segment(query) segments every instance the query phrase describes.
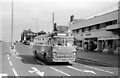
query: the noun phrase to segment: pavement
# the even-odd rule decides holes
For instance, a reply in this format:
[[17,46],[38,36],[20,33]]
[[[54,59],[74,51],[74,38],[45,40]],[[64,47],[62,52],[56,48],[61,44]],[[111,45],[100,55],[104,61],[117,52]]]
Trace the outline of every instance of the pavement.
[[91,61],[99,63],[106,65],[113,66],[113,67],[116,66],[114,67],[118,66],[116,67],[120,66],[120,64],[118,64],[118,58],[120,61],[120,58],[117,57],[120,57],[119,55],[112,54],[108,54],[97,52],[87,52],[83,50],[78,50],[77,54],[77,58],[89,61]]

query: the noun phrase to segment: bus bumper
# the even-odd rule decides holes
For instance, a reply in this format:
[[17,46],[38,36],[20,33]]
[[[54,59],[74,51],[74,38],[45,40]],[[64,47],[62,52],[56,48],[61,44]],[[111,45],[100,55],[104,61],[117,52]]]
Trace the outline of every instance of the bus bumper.
[[77,60],[75,59],[66,59],[62,58],[64,59],[55,58],[54,57],[53,62],[73,62]]

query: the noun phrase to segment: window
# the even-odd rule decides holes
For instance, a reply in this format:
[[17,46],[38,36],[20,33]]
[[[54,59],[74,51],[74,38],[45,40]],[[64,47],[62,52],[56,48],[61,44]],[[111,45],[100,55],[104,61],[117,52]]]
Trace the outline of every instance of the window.
[[82,32],[84,32],[84,28],[82,28]]
[[84,30],[85,32],[89,31],[89,27],[85,27]]
[[101,23],[100,26],[100,28],[105,28],[106,27],[106,23]]
[[117,20],[114,20],[106,22],[106,26],[117,24]]
[[89,31],[91,31],[91,26],[89,26]]
[[113,20],[112,23],[112,25],[117,24],[117,20]]
[[100,29],[100,24],[95,25],[97,26],[97,29]]
[[80,32],[79,31],[79,29],[76,29],[76,33]]
[[91,28],[91,30],[93,30],[97,29],[97,26],[95,25],[94,24]]
[[82,31],[81,27],[79,30],[79,33],[83,32]]
[[75,30],[73,30],[73,33],[75,33]]

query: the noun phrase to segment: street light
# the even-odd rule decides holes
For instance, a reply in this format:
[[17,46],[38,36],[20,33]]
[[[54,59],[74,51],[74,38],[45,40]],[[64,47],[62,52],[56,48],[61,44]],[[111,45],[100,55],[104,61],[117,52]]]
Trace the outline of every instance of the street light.
[[11,17],[11,45],[12,47],[13,39],[13,19],[14,21],[13,16],[13,3],[14,5],[13,0],[11,0],[12,9],[11,12],[12,10]]

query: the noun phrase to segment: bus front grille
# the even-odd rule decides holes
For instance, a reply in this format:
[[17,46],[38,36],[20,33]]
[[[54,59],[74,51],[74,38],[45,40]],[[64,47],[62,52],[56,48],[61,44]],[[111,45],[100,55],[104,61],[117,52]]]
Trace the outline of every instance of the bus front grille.
[[72,53],[57,53],[55,58],[73,58],[74,57]]

